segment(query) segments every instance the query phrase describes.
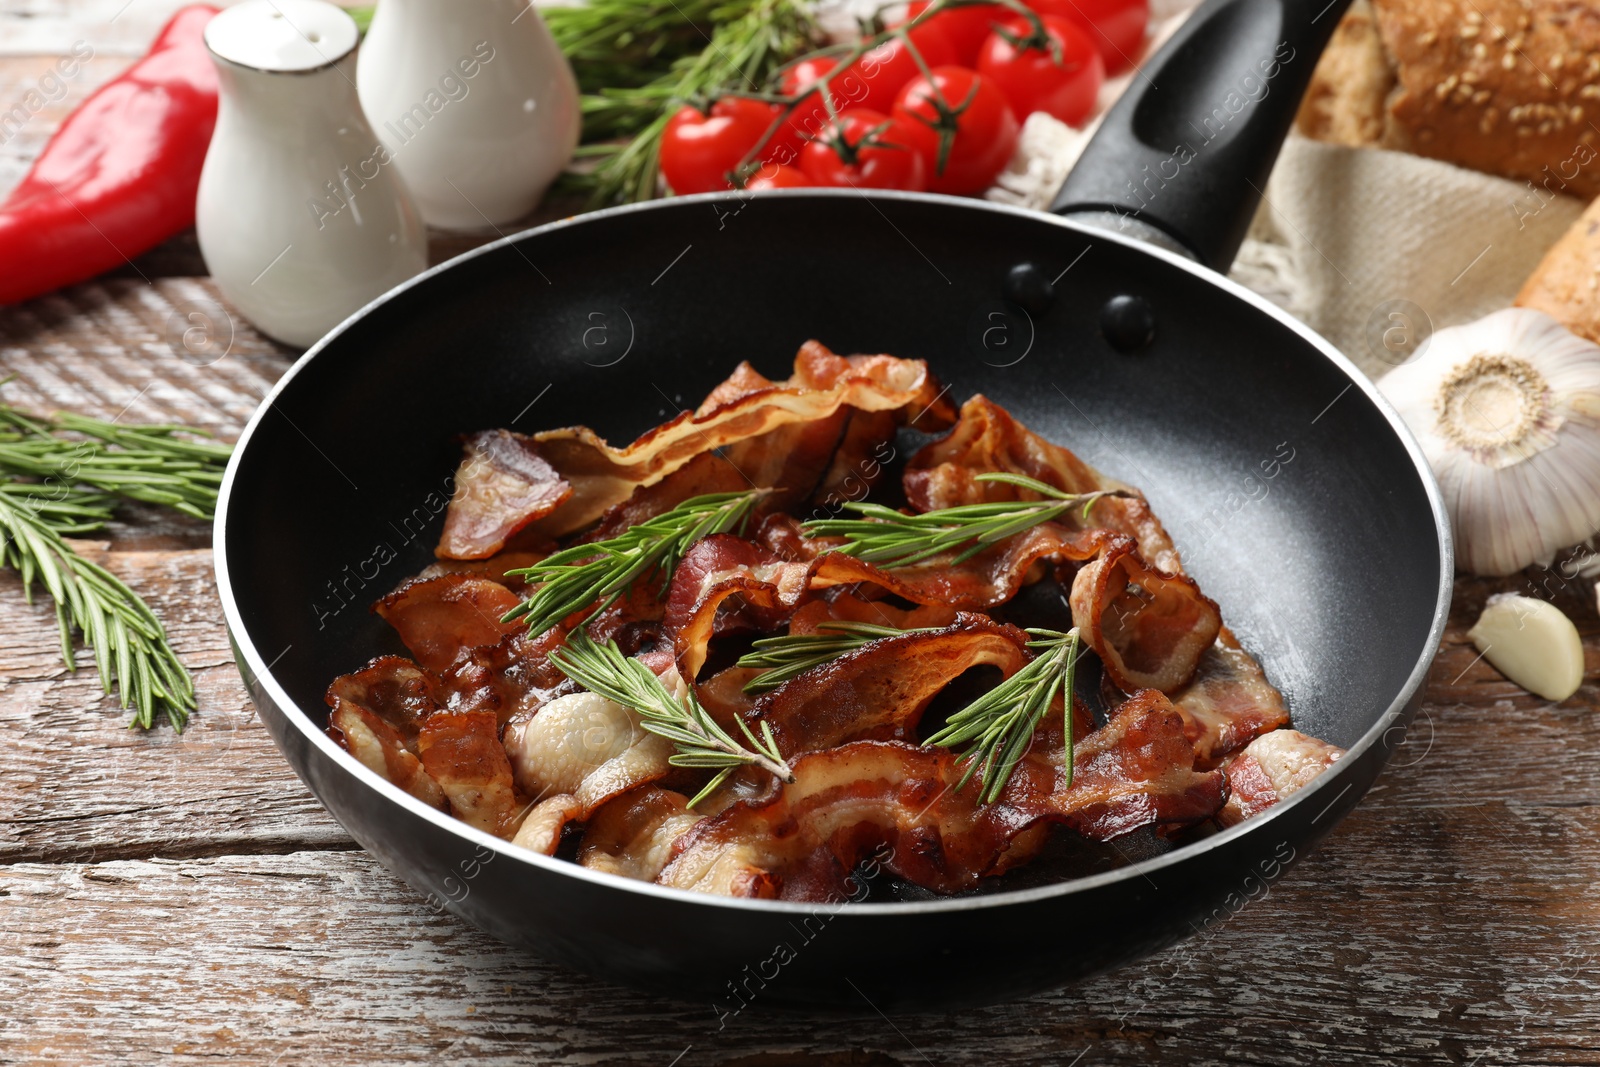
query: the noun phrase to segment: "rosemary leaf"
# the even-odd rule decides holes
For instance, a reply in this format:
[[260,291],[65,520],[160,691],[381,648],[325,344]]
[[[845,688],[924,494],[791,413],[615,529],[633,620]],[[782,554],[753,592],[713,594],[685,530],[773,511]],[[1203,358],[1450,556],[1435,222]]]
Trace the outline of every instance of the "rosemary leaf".
[[572,680],[598,694],[639,714],[641,727],[672,742],[677,750],[669,761],[676,766],[720,770],[688,804],[691,808],[716,789],[734,770],[743,765],[757,765],[785,781],[794,781],[793,773],[779,751],[769,726],[763,724],[762,737],[758,739],[741,720],[739,726],[751,748],[738,743],[710,717],[689,687],[681,701],[639,660],[624,656],[613,640],[599,645],[580,629],[569,635],[564,646],[550,653],[550,660]]
[[874,641],[904,634],[934,632],[929,628],[907,630],[859,622],[831,621],[818,624],[816,633],[774,636],[753,641],[752,650],[737,661],[736,667],[763,668],[762,673],[755,676],[742,688],[748,694],[767,692],[804,673]]
[[964,747],[960,758],[966,769],[956,788],[964,787],[977,773],[983,786],[980,796],[983,803],[994,803],[1001,796],[1015,768],[1030,745],[1037,727],[1058,697],[1065,707],[1065,748],[1066,786],[1071,782],[1073,756],[1072,735],[1072,700],[1077,661],[1081,655],[1081,642],[1076,628],[1065,633],[1034,628],[1027,631],[1035,638],[1029,645],[1036,657],[1016,673],[967,706],[949,716],[945,726],[925,743],[946,748]]
[[532,595],[502,618],[505,623],[526,617],[531,633],[540,634],[573,613],[622,595],[637,578],[659,570],[664,590],[681,555],[695,542],[709,535],[741,529],[765,489],[739,493],[712,494],[691,498],[674,508],[604,541],[575,545],[547,557],[530,567],[507,572],[539,586]]
[[863,517],[816,519],[802,524],[807,537],[844,537],[847,543],[832,549],[886,567],[906,567],[954,552],[951,564],[959,564],[992,545],[1048,521],[1054,521],[1081,504],[1085,519],[1094,503],[1102,497],[1123,495],[1115,491],[1099,491],[1083,494],[1069,494],[1031,478],[1015,474],[993,473],[978,475],[977,480],[1017,485],[1047,498],[1040,501],[993,502],[959,506],[908,515],[878,504],[852,503],[845,506]]
[[0,488],[0,564],[18,570],[30,603],[34,581],[43,585],[56,604],[63,662],[74,670],[73,631],[81,631],[93,650],[103,690],[118,689],[122,708],[134,707],[132,725],[150,729],[160,711],[177,731],[182,729],[196,703],[191,679],[168,642],[163,627],[145,602],[119,579],[104,568],[77,555],[62,539],[62,533],[84,532],[84,517],[73,510],[92,514],[100,498],[71,489],[62,500],[46,500],[35,510],[34,499],[46,494],[21,492],[15,482]]

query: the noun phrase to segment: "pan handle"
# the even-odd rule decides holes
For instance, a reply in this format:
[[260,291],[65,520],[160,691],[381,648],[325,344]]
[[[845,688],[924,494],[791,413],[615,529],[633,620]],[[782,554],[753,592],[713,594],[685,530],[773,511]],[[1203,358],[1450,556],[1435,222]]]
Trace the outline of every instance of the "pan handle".
[[1135,76],[1129,88],[1108,114],[1057,194],[1050,211],[1172,247],[1219,271],[1226,271],[1240,247],[1318,59],[1350,0],[1206,0]]

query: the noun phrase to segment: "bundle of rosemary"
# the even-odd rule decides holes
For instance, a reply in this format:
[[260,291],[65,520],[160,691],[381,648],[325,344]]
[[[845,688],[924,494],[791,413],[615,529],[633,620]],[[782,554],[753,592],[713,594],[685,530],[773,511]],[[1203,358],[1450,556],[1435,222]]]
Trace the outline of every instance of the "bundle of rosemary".
[[122,708],[133,708],[132,725],[150,729],[159,711],[179,731],[196,705],[192,680],[168,642],[164,628],[145,601],[112,573],[76,552],[66,539],[103,530],[120,500],[160,505],[197,518],[212,518],[230,447],[178,426],[125,426],[72,415],[40,420],[0,403],[0,564],[18,571],[30,604],[35,583],[42,584],[55,603],[63,663],[75,670],[74,641],[78,633],[92,649],[104,691],[118,691]]

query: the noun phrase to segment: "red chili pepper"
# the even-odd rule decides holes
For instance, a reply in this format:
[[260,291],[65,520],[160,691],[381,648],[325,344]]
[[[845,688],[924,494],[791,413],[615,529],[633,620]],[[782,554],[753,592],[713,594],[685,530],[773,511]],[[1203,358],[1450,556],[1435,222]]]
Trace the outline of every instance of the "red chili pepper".
[[218,92],[216,72],[202,38],[204,26],[219,9],[199,4],[181,9],[166,25],[147,55],[118,77],[100,88],[66,119],[27,174],[0,207],[0,304],[19,301],[92,277],[150,249],[193,225],[199,178],[216,117]]

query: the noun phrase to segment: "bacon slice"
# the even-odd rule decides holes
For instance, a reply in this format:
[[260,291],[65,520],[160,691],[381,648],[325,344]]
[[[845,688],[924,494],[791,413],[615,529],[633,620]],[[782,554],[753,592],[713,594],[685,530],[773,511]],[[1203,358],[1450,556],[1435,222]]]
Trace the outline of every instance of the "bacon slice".
[[942,556],[907,567],[883,568],[838,551],[819,555],[812,564],[812,588],[822,588],[856,582],[870,582],[895,595],[921,605],[943,605],[964,610],[987,609],[1012,599],[1026,583],[1044,575],[1041,565],[1046,560],[1086,560],[1099,553],[1110,535],[1098,530],[1072,532],[1050,522],[1000,542],[958,565]]
[[[1183,719],[1162,692],[1152,689],[1140,691],[1116,709],[1106,724],[1075,746],[1073,782],[1065,794],[1051,790],[1048,809],[1086,837],[1107,841],[1149,825],[1166,834],[1212,817],[1223,804],[1227,789],[1221,772],[1195,770],[1193,749],[1185,732]],[[1042,759],[1056,767],[1058,782],[1062,747],[1050,730],[1041,730],[1029,759]],[[1017,805],[1027,811],[1034,802],[1022,799]]]
[[439,708],[430,679],[413,661],[397,656],[383,656],[372,660],[362,670],[336,678],[327,689],[324,699],[331,709],[340,700],[364,708],[376,714],[395,730],[405,746],[414,752],[418,732],[428,717]]
[[1100,656],[1108,677],[1126,692],[1149,688],[1173,693],[1193,677],[1203,654],[1215,642],[1222,625],[1217,603],[1202,595],[1192,579],[1159,571],[1144,562],[1131,539],[1118,536],[1095,561],[1083,567],[1072,582],[1070,604],[1074,622],[1086,643]]
[[[664,622],[673,639],[680,675],[693,681],[704,663],[712,635],[742,629],[772,630],[783,624],[809,590],[808,565],[783,561],[755,544],[728,533],[701,539],[685,553],[675,569],[667,599]],[[734,610],[719,613],[726,606]]]
[[1226,772],[1230,788],[1228,800],[1217,816],[1217,822],[1226,828],[1265,811],[1303,789],[1344,754],[1344,750],[1292,729],[1279,729],[1258,737],[1227,765]]
[[557,850],[565,827],[580,816],[581,806],[575,798],[569,795],[557,795],[546,799],[533,806],[522,820],[512,839],[512,843],[547,856],[553,856]]
[[984,665],[998,667],[1003,677],[1010,677],[1031,659],[1026,647],[1028,637],[1023,631],[980,615],[962,614],[946,629],[931,633],[910,633],[873,642],[793,678],[757,701],[751,718],[768,722],[785,758],[860,740],[912,740],[927,705],[950,683],[971,668]]
[[[843,408],[892,412],[898,421],[933,430],[948,424],[949,411],[939,403],[942,389],[922,361],[873,356],[835,357],[819,345],[801,349],[795,377],[788,382],[719,391],[698,412],[687,412],[651,430],[624,448],[615,448],[584,426],[555,430],[532,435],[538,455],[571,487],[571,496],[555,510],[540,517],[529,527],[536,535],[553,539],[584,528],[641,486],[652,485],[704,452],[729,448],[789,426],[830,419]],[[839,361],[835,370],[818,371],[826,356]],[[453,544],[441,543],[441,554],[450,554]],[[495,530],[508,523],[486,523]],[[805,382],[826,382],[821,388]],[[473,550],[488,554],[474,542]],[[776,453],[768,444],[761,451]]]
[[571,795],[577,806],[577,818],[585,819],[605,801],[641,785],[661,779],[671,770],[669,760],[674,750],[670,741],[641,729],[637,714],[599,695],[585,691],[559,697],[544,705],[532,718],[512,724],[506,731],[504,748],[519,787],[530,796]]
[[657,881],[679,888],[726,895],[818,900],[838,893],[846,873],[868,854],[899,876],[940,893],[960,892],[1028,857],[1038,841],[1040,822],[1064,822],[1089,838],[1109,840],[1149,825],[1165,832],[1212,818],[1224,802],[1225,782],[1221,771],[1196,772],[1181,717],[1161,693],[1148,690],[1125,703],[1104,727],[1088,736],[1075,750],[1073,783],[1062,790],[1060,728],[1042,729],[997,804],[980,805],[976,781],[957,789],[962,770],[952,753],[889,741],[859,741],[800,757],[791,764],[796,778],[764,800],[741,802],[697,824],[676,843],[677,855],[662,871]]
[[484,577],[499,583],[516,592],[523,592],[528,585],[523,577],[509,572],[530,567],[542,559],[548,553],[526,550],[506,550],[484,559],[439,559],[422,570],[416,577],[422,580],[449,574],[463,574]]
[[453,814],[474,827],[507,838],[513,833],[522,812],[515,797],[511,767],[500,741],[496,716],[485,712],[442,712],[432,715],[423,726],[417,743],[423,768],[439,786],[449,802]]
[[548,653],[563,643],[567,630],[558,626],[536,637],[531,637],[523,630],[506,635],[496,644],[469,649],[437,681],[435,688],[443,705],[451,711],[485,711],[494,713],[500,725],[530,716],[547,701],[576,687],[548,659]]
[[535,520],[549,514],[572,496],[573,488],[541,454],[534,439],[501,428],[470,434],[463,439],[464,458],[455,475],[455,486],[436,554],[447,559],[485,559],[500,551],[510,537]]
[[1290,717],[1281,693],[1269,683],[1258,661],[1240,647],[1230,631],[1224,628],[1216,642],[1203,654],[1193,681],[1173,696],[1175,706],[1185,716],[1186,729],[1202,765],[1210,767],[1259,736],[1288,725]]
[[702,816],[687,809],[687,797],[680,793],[653,787],[644,787],[615,798],[600,807],[586,825],[578,857],[579,866],[636,879],[653,881],[672,858],[672,847],[677,838],[701,820]]
[[503,585],[487,578],[469,574],[454,573],[409,581],[375,604],[373,610],[393,626],[401,639],[425,669],[436,674],[444,672],[470,649],[497,644],[507,635],[527,628],[520,622],[501,623],[501,617],[520,603],[520,598]]
[[336,699],[329,720],[329,734],[360,762],[374,772],[426,804],[441,809],[446,808],[446,799],[438,784],[427,774],[417,756],[407,746],[396,728],[371,710],[343,699]]
[[1102,474],[1070,451],[1037,435],[988,398],[977,394],[962,406],[959,421],[949,435],[922,448],[908,463],[903,479],[906,497],[914,509],[925,511],[974,503],[1040,499],[1034,492],[1004,483],[980,482],[975,476],[986,473],[1020,473],[1067,493],[1113,490],[1135,495],[1100,499],[1092,507],[1090,523],[1134,538],[1143,556],[1165,572],[1182,574],[1182,564],[1170,537],[1144,501],[1130,486]]

